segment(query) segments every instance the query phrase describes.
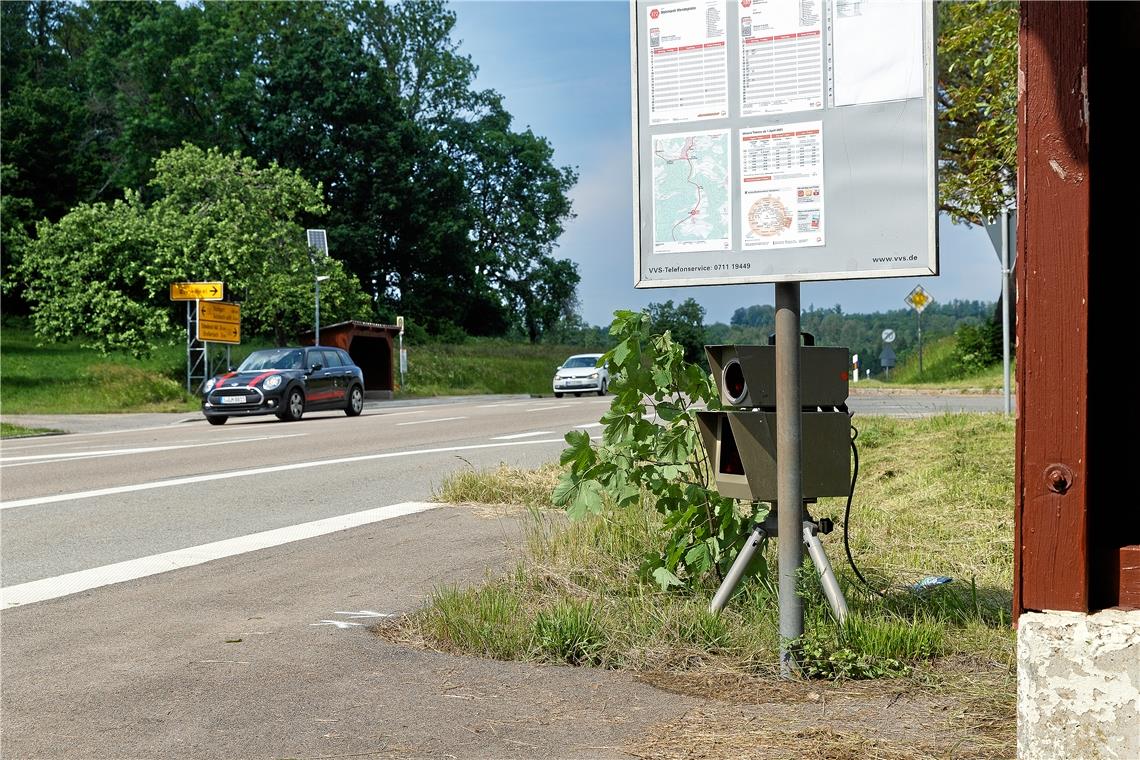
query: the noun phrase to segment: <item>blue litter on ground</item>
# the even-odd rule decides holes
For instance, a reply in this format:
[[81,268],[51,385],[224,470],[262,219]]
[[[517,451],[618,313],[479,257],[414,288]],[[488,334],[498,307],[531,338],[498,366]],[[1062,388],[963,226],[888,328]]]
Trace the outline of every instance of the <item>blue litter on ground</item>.
[[910,587],[913,592],[923,592],[935,587],[951,583],[953,578],[945,576],[928,576],[918,581]]

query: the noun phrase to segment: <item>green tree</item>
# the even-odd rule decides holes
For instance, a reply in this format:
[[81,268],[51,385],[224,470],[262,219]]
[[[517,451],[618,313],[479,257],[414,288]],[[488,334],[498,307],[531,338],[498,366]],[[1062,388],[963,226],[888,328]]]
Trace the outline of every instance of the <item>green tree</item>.
[[[168,301],[169,283],[187,280],[222,280],[243,305],[243,330],[247,333],[270,332],[283,342],[310,320],[314,274],[299,215],[323,213],[320,188],[310,184],[298,173],[272,165],[261,169],[252,159],[188,145],[163,155],[155,164],[155,179],[148,184],[157,198],[148,205],[137,191],[127,190],[123,199],[109,203],[81,204],[57,223],[41,222],[36,239],[29,242],[18,270],[25,283],[37,335],[54,340],[77,337],[86,345],[106,351],[118,348],[144,355],[156,341],[172,338],[180,329],[178,309]],[[322,309],[331,319],[360,316],[367,308],[367,300],[339,263],[332,259],[321,266],[330,280],[322,286]]]
[[670,299],[663,303],[651,303],[648,308],[648,323],[650,332],[655,335],[664,335],[668,333],[673,341],[683,348],[683,361],[708,367],[704,354],[705,336],[704,322],[705,310],[694,299],[688,298],[676,307]]
[[955,220],[977,224],[995,215],[1015,198],[1016,180],[1018,12],[1018,4],[1007,0],[972,0],[938,3],[939,21],[938,61],[939,179],[940,208]]

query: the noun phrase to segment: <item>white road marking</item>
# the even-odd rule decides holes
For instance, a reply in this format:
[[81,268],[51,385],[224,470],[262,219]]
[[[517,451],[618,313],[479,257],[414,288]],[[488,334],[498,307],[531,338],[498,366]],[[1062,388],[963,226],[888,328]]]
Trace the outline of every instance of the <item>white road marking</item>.
[[474,408],[489,408],[517,406],[525,404],[533,403],[533,401],[528,399],[523,401],[511,401],[488,404],[478,405]]
[[139,454],[240,443],[282,439],[307,435],[306,433],[297,433],[293,434],[271,435],[197,443],[123,449],[113,449],[56,453],[12,457],[0,456],[0,467],[20,466],[31,464],[39,464],[126,455]]
[[[44,448],[73,445],[73,440],[58,440],[52,443],[40,443],[28,445],[11,445],[11,441],[18,439],[6,439],[0,442],[0,451],[32,450]],[[57,435],[51,438],[59,439],[63,436]]]
[[389,413],[387,412],[377,415],[368,415],[371,417],[383,418],[395,416],[399,416],[413,414],[420,414],[427,410],[425,409],[418,409],[399,412],[393,412]]
[[467,419],[467,416],[457,416],[453,417],[449,417],[424,420],[396,423],[397,426],[403,426],[425,424],[448,421]]
[[569,403],[562,403],[560,404],[552,405],[532,408],[525,411],[532,412],[566,408],[572,405]]
[[365,624],[360,623],[331,620],[323,620],[319,622],[310,624],[310,626],[334,626],[339,629],[347,629],[351,627],[362,626]]
[[497,441],[502,440],[510,440],[545,435],[550,435],[554,434],[553,431],[536,431],[534,432],[529,432],[493,437],[489,440]]
[[601,427],[604,425],[600,422],[592,422],[594,423],[589,423],[577,425],[574,427],[580,429],[585,429],[597,427]]
[[553,443],[564,444],[563,438],[545,439],[464,445],[371,454],[325,460],[321,460],[177,478],[159,481],[47,496],[0,502],[0,510],[77,500],[162,488],[183,486],[191,484],[326,466],[411,456],[514,446],[546,444]]
[[233,538],[16,585],[0,589],[0,606],[5,608],[52,599],[96,588],[197,565],[217,559],[260,550],[441,507],[440,503],[406,502],[388,506]]
[[381,613],[370,610],[360,610],[358,611],[335,611],[334,614],[347,616],[352,619],[367,618],[384,618],[396,616],[394,613]]

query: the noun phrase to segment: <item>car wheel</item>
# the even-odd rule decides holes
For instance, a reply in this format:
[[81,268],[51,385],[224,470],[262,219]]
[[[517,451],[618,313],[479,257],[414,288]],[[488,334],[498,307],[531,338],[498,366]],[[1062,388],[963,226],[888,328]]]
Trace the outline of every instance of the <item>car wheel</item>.
[[598,396],[602,396],[606,395],[607,390],[607,386],[605,380],[602,380],[599,390],[597,392]]
[[229,417],[226,416],[207,416],[206,418],[209,424],[214,425],[224,425]]
[[360,415],[362,411],[364,400],[363,391],[360,386],[354,385],[349,392],[348,403],[344,411],[347,416],[351,417]]
[[564,394],[560,392],[557,392],[553,395],[557,398],[560,399],[562,398]]
[[282,421],[296,421],[300,420],[304,412],[305,402],[303,392],[298,388],[293,388],[288,393],[286,397],[286,402],[278,416]]

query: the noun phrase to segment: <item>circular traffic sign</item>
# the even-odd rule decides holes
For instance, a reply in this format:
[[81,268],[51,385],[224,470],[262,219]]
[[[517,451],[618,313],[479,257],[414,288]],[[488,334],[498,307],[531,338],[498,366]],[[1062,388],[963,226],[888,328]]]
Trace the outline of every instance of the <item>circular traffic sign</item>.
[[884,329],[881,335],[882,340],[886,343],[890,343],[894,341],[896,336],[895,331],[891,329]]

